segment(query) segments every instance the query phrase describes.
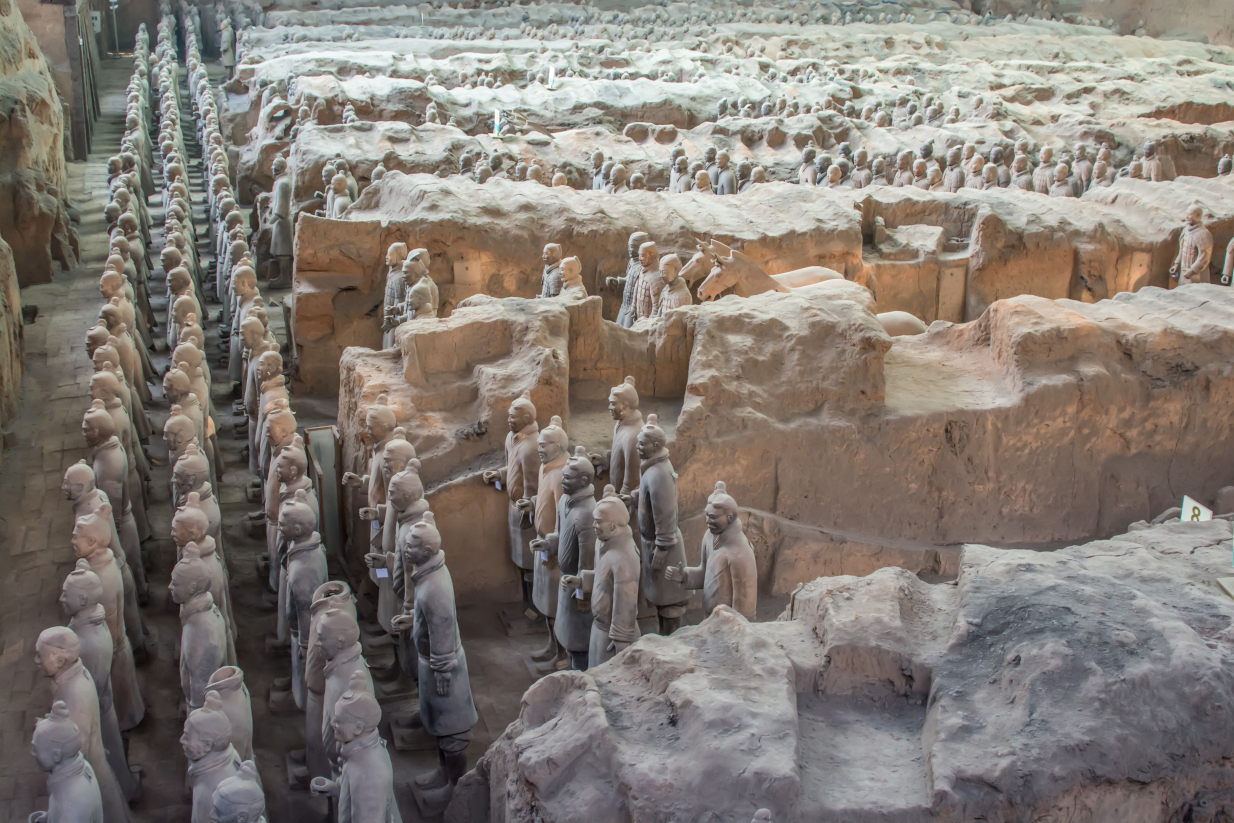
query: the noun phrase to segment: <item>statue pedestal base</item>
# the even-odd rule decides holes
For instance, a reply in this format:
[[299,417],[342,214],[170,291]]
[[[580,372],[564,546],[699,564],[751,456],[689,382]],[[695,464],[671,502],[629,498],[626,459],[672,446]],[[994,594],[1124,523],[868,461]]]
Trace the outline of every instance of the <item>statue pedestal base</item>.
[[544,618],[533,610],[529,609],[521,603],[504,604],[499,608],[498,616],[508,637],[518,637],[538,634],[542,634],[545,630]]

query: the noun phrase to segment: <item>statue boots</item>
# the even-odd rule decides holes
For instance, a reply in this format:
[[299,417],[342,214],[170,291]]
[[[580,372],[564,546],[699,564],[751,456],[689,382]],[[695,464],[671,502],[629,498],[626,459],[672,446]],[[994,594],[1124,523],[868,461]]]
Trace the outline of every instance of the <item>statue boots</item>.
[[659,634],[663,636],[668,636],[674,633],[680,627],[681,621],[681,617],[667,617],[660,615],[658,616],[659,630]]

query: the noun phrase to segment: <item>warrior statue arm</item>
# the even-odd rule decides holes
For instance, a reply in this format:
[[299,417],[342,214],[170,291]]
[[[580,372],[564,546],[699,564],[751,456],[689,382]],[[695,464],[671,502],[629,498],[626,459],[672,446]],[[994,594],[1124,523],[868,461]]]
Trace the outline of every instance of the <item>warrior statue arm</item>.
[[1234,240],[1233,238],[1227,247],[1221,282],[1222,284],[1229,285],[1234,274]]
[[640,573],[636,562],[619,564],[613,571],[613,593],[612,618],[610,626],[609,637],[618,650],[633,642],[638,636],[637,616]]
[[684,589],[702,589],[705,579],[709,552],[704,549],[701,559],[701,563],[698,567],[684,566],[670,566],[666,568],[664,574],[666,579],[680,583]]

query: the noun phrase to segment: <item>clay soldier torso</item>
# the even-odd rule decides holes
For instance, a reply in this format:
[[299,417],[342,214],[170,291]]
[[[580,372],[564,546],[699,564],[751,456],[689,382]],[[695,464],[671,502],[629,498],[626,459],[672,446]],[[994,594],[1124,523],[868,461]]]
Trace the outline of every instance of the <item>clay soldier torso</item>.
[[692,589],[703,588],[704,608],[708,615],[719,605],[729,605],[749,620],[754,621],[757,601],[757,570],[754,555],[738,519],[732,525],[718,536],[708,532],[703,537],[701,566],[687,570],[686,587]]
[[[412,576],[415,589],[413,640],[418,653],[419,682],[426,685],[419,692],[421,720],[426,731],[437,738],[468,732],[478,720],[471,693],[466,657],[458,630],[452,579],[446,566],[444,553],[439,551],[436,557],[420,566]],[[439,671],[453,673],[448,696],[438,695],[432,685],[435,681],[434,673]]]
[[634,410],[627,419],[620,420],[615,423],[610,460],[609,475],[620,494],[633,494],[640,486],[640,460],[637,453],[637,437],[643,425],[643,418],[640,412]]
[[306,759],[310,777],[330,777],[330,765],[327,759],[324,739],[324,697],[327,681],[325,668],[328,662],[323,655],[317,636],[321,616],[328,610],[337,608],[355,618],[354,604],[349,590],[344,589],[335,594],[319,597],[311,607],[309,639],[305,670],[306,692],[306,721],[305,725]]
[[226,749],[209,753],[200,759],[189,763],[187,778],[192,788],[192,812],[191,823],[209,823],[213,806],[213,795],[221,782],[239,773],[241,762],[234,746],[228,745]]
[[637,284],[643,268],[637,257],[627,262],[626,273],[621,307],[616,322],[627,328],[633,325],[636,315],[634,306]]
[[338,806],[338,823],[402,823],[397,802],[392,791],[382,791],[382,787],[393,787],[392,765],[384,741],[375,729],[362,737],[339,746],[342,765]]
[[610,641],[633,643],[640,635],[637,619],[640,566],[639,556],[630,527],[624,527],[615,537],[597,544],[597,558],[595,572],[583,571],[584,580],[590,583],[593,621],[589,651],[589,666],[594,668],[614,656],[615,652],[607,649]]
[[367,692],[373,693],[372,679],[366,662],[362,654],[361,644],[357,641],[352,648],[342,651],[324,664],[325,686],[323,696],[322,734],[327,757],[333,774],[339,774],[341,769],[339,744],[335,737],[333,726],[335,707],[339,699],[350,687],[352,676],[357,672],[361,673],[367,685]]
[[104,819],[109,823],[124,823],[130,819],[129,811],[121,789],[106,758],[101,736],[98,695],[92,679],[79,659],[57,674],[52,680],[52,703],[63,700],[68,708],[72,721],[76,724],[81,735],[81,753],[89,764],[99,782],[99,790],[103,801]]
[[562,290],[562,271],[560,261],[550,266],[545,267],[542,277],[542,291],[540,296],[545,298],[558,296]]
[[105,610],[105,618],[113,642],[112,683],[114,705],[120,728],[126,730],[135,727],[144,716],[144,704],[139,690],[132,650],[126,632],[124,613],[125,588],[122,574],[117,564],[115,557],[109,549],[92,554],[88,559],[91,570],[101,579],[104,595],[101,602]]
[[47,783],[49,798],[46,823],[104,823],[104,812],[96,774],[80,752],[73,759],[57,768],[49,778]]
[[288,175],[282,175],[274,183],[271,209],[272,219],[270,246],[270,254],[275,257],[293,255],[293,242],[291,218],[291,200],[292,194],[290,181]]
[[530,541],[534,538],[535,530],[525,525],[527,518],[516,506],[517,501],[525,497],[535,497],[538,486],[539,462],[537,451],[537,439],[538,427],[534,422],[517,433],[508,432],[505,443],[506,467],[506,486],[509,497],[508,522],[509,526],[511,559],[521,570],[533,570],[533,559]]
[[667,565],[683,565],[685,561],[684,541],[677,523],[677,505],[676,476],[666,453],[642,463],[638,510],[638,524],[642,542],[643,591],[647,601],[656,606],[674,605],[688,600],[689,594],[680,584],[666,579],[661,571],[653,571],[652,566],[657,546],[667,553]]
[[302,708],[304,704],[304,665],[307,658],[312,600],[314,593],[328,578],[326,554],[316,531],[310,537],[291,546],[281,547],[285,554],[282,560],[286,568],[286,618],[292,646],[291,653],[296,656],[293,660],[293,690],[297,705]]
[[[557,515],[562,497],[561,475],[568,456],[563,453],[558,459],[540,467],[533,519],[533,524],[539,537],[543,538],[558,529]],[[561,572],[559,568],[535,562],[533,572],[533,601],[537,609],[546,616],[555,616],[557,611],[557,598]]]
[[226,664],[227,632],[225,622],[210,593],[206,591],[195,596],[181,607],[182,634],[181,639],[180,668],[182,690],[191,710],[203,706],[207,682],[214,672]]
[[[588,485],[585,489],[560,499],[557,514],[557,536],[555,547],[559,570],[557,575],[581,576],[582,571],[594,568],[596,539],[593,510],[595,505],[593,486]],[[575,591],[559,591],[554,631],[560,644],[569,651],[580,652],[587,649],[590,643],[592,617],[590,603],[575,596]]]

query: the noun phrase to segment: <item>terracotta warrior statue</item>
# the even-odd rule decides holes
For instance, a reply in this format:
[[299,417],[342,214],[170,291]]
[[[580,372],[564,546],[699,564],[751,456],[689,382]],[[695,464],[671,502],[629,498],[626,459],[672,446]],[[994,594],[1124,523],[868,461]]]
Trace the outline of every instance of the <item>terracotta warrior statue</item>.
[[508,522],[511,559],[521,572],[523,603],[526,610],[534,612],[533,587],[533,554],[530,544],[536,535],[530,519],[517,505],[520,500],[535,496],[538,486],[539,462],[536,449],[539,429],[536,419],[536,410],[526,392],[510,405],[507,422],[509,430],[504,445],[506,464],[502,469],[483,472],[483,481],[505,490],[509,500]]
[[533,654],[531,658],[542,663],[541,669],[548,671],[567,666],[566,658],[557,641],[554,626],[557,613],[557,596],[560,575],[555,556],[548,551],[545,538],[557,530],[556,515],[562,494],[562,472],[568,456],[568,437],[563,428],[561,418],[553,415],[549,425],[538,432],[537,451],[540,462],[536,495],[518,500],[517,506],[525,514],[530,514],[537,537],[531,541],[530,547],[534,554],[533,569],[533,602],[537,611],[545,616],[549,635],[548,645],[542,650]]
[[629,523],[630,513],[626,503],[616,492],[612,485],[608,485],[601,500],[595,504],[593,512],[596,543],[595,569],[581,568],[579,575],[562,575],[562,589],[582,592],[590,596],[592,617],[588,657],[589,667],[600,666],[640,637],[637,619],[639,604],[640,566],[639,554]]
[[51,713],[36,721],[31,750],[41,771],[48,773],[48,810],[32,812],[28,818],[29,823],[105,823],[104,810],[98,777],[82,752],[83,742],[81,730],[74,722],[66,701],[58,700],[53,703]]
[[635,505],[642,544],[642,585],[644,596],[657,610],[661,635],[669,635],[676,631],[685,612],[689,593],[677,582],[666,578],[662,572],[671,565],[685,566],[684,542],[677,521],[676,474],[669,459],[666,435],[654,414],[647,417],[647,421],[638,435],[637,450],[640,461],[640,486]]
[[441,546],[441,540],[431,510],[398,537],[400,554],[415,570],[411,576],[415,593],[409,592],[404,611],[394,622],[397,629],[411,632],[418,653],[420,721],[427,732],[437,738],[439,764],[437,772],[415,779],[413,790],[418,790],[426,811],[440,814],[448,803],[456,783],[466,770],[466,749],[472,737],[472,729],[478,718],[472,698],[466,656],[459,634],[453,584]]
[[439,290],[429,273],[430,254],[424,249],[416,249],[411,251],[403,264],[403,272],[407,288],[406,298],[400,322],[423,317],[436,317],[439,306]]
[[211,693],[218,693],[222,711],[227,715],[232,727],[231,743],[243,760],[251,760],[253,756],[252,743],[253,725],[250,694],[244,682],[244,673],[237,666],[224,666],[215,671],[210,677],[206,687],[207,696]]
[[[368,449],[366,470],[363,476],[348,471],[343,474],[342,481],[343,485],[357,490],[356,494],[365,502],[354,507],[357,512],[366,507],[374,509],[385,503],[386,486],[382,473],[382,461],[385,448],[392,438],[397,426],[395,414],[386,394],[381,393],[367,411],[365,417],[365,429],[360,435]],[[370,551],[373,541],[383,525],[379,520],[370,520],[370,535],[364,546],[366,552]]]
[[62,585],[60,604],[70,619],[69,626],[80,642],[80,660],[94,682],[98,697],[100,732],[107,760],[127,801],[134,798],[138,786],[138,782],[128,764],[123,740],[116,715],[111,685],[111,669],[114,651],[109,629],[106,623],[106,612],[101,603],[103,592],[102,581],[91,571],[87,561],[78,559],[76,569],[68,575]]
[[339,744],[341,771],[336,781],[317,776],[310,782],[313,796],[323,795],[338,798],[338,820],[353,823],[402,823],[394,790],[393,771],[386,745],[378,730],[382,715],[381,707],[366,684],[362,673],[354,675],[354,686],[343,693],[335,704],[332,723],[334,736]]
[[560,245],[555,243],[545,244],[542,254],[542,258],[544,262],[544,270],[542,276],[542,291],[538,296],[543,298],[556,297],[562,292],[562,249]]
[[655,243],[649,241],[640,245],[639,258],[640,269],[634,295],[634,314],[636,320],[652,316],[664,284],[659,275],[659,253]]
[[608,409],[615,423],[611,450],[602,455],[595,453],[588,455],[601,472],[606,466],[610,479],[621,495],[628,496],[636,494],[640,483],[639,461],[637,453],[637,439],[643,424],[643,418],[639,408],[639,400],[634,378],[628,375],[623,382],[610,391]]
[[406,299],[407,281],[403,274],[402,267],[408,255],[407,243],[397,242],[389,247],[386,257],[387,272],[384,302],[382,330],[383,334],[382,349],[390,348],[394,342],[393,332],[398,324],[398,315]]
[[701,565],[697,567],[669,566],[665,571],[665,577],[682,584],[688,590],[704,589],[704,610],[709,616],[719,604],[729,606],[751,621],[755,620],[757,604],[757,570],[754,552],[745,536],[736,501],[728,495],[724,482],[717,482],[714,493],[709,498],[705,513],[708,533],[703,537]]
[[210,823],[215,792],[224,781],[240,774],[241,760],[231,742],[232,729],[217,692],[210,692],[204,699],[204,705],[191,711],[188,715],[180,741],[186,757],[189,761],[187,780],[192,796],[191,823]]
[[210,571],[201,559],[197,545],[190,542],[183,550],[181,558],[172,571],[169,589],[173,602],[181,605],[180,616],[182,628],[180,656],[181,687],[189,709],[196,709],[204,705],[207,684],[211,675],[226,664],[227,630],[222,614],[216,606],[210,591],[211,579]]
[[640,275],[643,270],[643,265],[640,259],[640,248],[651,240],[648,234],[642,231],[631,233],[628,243],[628,260],[625,277],[606,277],[606,285],[611,290],[622,289],[622,303],[616,321],[620,325],[627,328],[631,327],[637,318],[634,307],[635,292]]
[[280,587],[280,600],[285,613],[291,644],[292,672],[292,693],[297,707],[303,709],[305,705],[305,666],[307,658],[310,611],[314,593],[328,579],[326,554],[317,529],[317,515],[306,501],[308,494],[303,490],[298,490],[293,499],[284,504],[280,510],[278,522],[279,540],[279,561],[283,569]]
[[353,613],[343,609],[329,609],[322,615],[317,625],[317,639],[324,662],[323,710],[321,728],[323,745],[332,778],[342,773],[340,742],[336,739],[333,724],[335,708],[340,697],[349,689],[356,690],[357,675],[368,692],[373,693],[371,676],[361,648],[359,628]]
[[35,645],[35,662],[42,674],[52,680],[52,703],[64,703],[68,718],[76,725],[81,735],[81,752],[95,774],[102,799],[104,823],[127,823],[131,818],[122,790],[107,760],[100,730],[99,704],[97,692],[93,681],[80,659],[80,641],[71,629],[64,627],[54,627],[42,631]]
[[218,554],[215,540],[209,534],[209,520],[196,493],[190,493],[172,517],[171,534],[177,548],[177,562],[183,555],[184,549],[190,544],[195,545],[200,559],[208,573],[210,582],[209,589],[226,627],[226,644],[224,661],[229,665],[234,665],[236,661],[234,646],[235,628],[230,606],[230,595],[226,568]]
[[75,556],[88,562],[90,568],[99,578],[103,587],[102,598],[106,622],[112,639],[113,653],[111,680],[115,710],[121,730],[126,731],[138,725],[144,717],[145,707],[138,683],[130,638],[126,632],[125,609],[125,581],[116,557],[109,548],[113,529],[110,506],[104,502],[95,511],[77,516],[72,538]]
[[275,178],[272,192],[270,214],[271,221],[270,254],[272,258],[267,276],[270,288],[288,288],[291,284],[291,257],[293,252],[292,199],[292,188],[285,157],[278,157],[274,160],[273,171]]
[[215,789],[212,799],[211,819],[212,823],[266,823],[266,807],[264,793],[258,777],[256,765],[251,758],[242,763],[237,773],[220,781]]
[[332,772],[326,752],[323,727],[324,717],[324,696],[326,685],[325,668],[327,661],[322,649],[320,631],[322,617],[331,610],[338,610],[347,615],[352,623],[356,622],[355,604],[349,587],[343,581],[331,581],[324,584],[315,592],[310,614],[309,640],[306,667],[305,751],[303,759],[304,766],[301,776],[307,778],[332,776]]
[[1179,285],[1209,282],[1209,271],[1214,243],[1212,234],[1203,224],[1204,209],[1198,204],[1192,204],[1188,209],[1185,219],[1185,225],[1179,239],[1179,250],[1170,269],[1171,279],[1177,279]]
[[564,259],[561,264],[562,276],[562,290],[558,296],[563,298],[582,299],[588,296],[587,290],[582,281],[581,272],[582,268],[580,259],[575,256]]
[[679,275],[682,268],[681,259],[674,253],[661,258],[660,263],[660,278],[663,285],[653,316],[662,316],[665,311],[691,305],[693,299],[688,285]]
[[124,552],[126,564],[134,578],[134,598],[140,598],[145,588],[145,576],[141,555],[139,531],[133,515],[132,496],[139,491],[130,487],[130,461],[116,432],[115,420],[101,400],[94,400],[83,417],[82,432],[87,444],[93,449],[92,464],[97,487],[106,494],[112,505],[111,510]]
[[[545,553],[554,560],[561,577],[581,575],[583,571],[593,569],[595,560],[594,495],[594,468],[583,447],[578,448],[562,469],[560,479],[562,495],[557,504],[556,529],[543,540]],[[562,590],[557,598],[556,618],[554,628],[557,640],[570,657],[570,668],[584,672],[588,667],[588,653],[592,624],[591,604],[581,589],[572,589],[559,582]]]

